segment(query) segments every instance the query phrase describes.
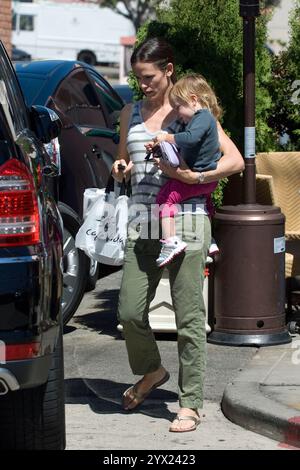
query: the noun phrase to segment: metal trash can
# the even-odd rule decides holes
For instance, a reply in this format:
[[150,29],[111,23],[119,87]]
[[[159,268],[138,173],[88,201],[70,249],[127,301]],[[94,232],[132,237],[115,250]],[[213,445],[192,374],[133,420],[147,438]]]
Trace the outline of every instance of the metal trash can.
[[287,343],[291,341],[285,322],[285,253],[284,216],[277,206],[248,205],[228,206],[218,209],[215,218],[216,227],[215,236],[220,252],[214,267],[214,311],[215,323],[214,330],[208,338],[208,342],[216,344],[233,345],[252,345],[263,346]]

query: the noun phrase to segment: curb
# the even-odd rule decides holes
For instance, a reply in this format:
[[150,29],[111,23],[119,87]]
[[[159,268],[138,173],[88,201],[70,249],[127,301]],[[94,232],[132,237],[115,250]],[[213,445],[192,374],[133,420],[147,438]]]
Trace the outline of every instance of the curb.
[[231,421],[245,428],[268,437],[277,441],[283,446],[288,445],[300,448],[300,410],[296,416],[297,411],[271,399],[263,394],[263,388],[265,387],[257,382],[236,382],[228,384],[224,392],[221,405],[223,413]]

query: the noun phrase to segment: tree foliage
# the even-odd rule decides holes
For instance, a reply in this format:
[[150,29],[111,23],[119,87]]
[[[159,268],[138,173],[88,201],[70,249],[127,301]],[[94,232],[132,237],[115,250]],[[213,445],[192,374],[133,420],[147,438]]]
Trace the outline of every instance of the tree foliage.
[[151,17],[154,17],[156,7],[161,3],[161,0],[99,0],[98,3],[102,6],[109,7],[115,12],[128,19],[134,24],[136,32],[142,24]]
[[[192,71],[203,74],[215,90],[224,111],[223,124],[243,154],[243,130],[244,126],[243,107],[243,57],[242,20],[239,16],[239,1],[235,0],[170,0],[168,8],[157,9],[157,20],[148,22],[139,29],[137,36],[137,44],[148,37],[161,36],[167,39],[173,46],[175,52],[177,76]],[[282,150],[278,138],[285,133],[289,134],[290,140],[284,150],[300,150],[300,0],[295,0],[295,7],[290,18],[291,38],[287,49],[278,56],[272,56],[266,47],[267,37],[267,23],[271,16],[272,7],[278,6],[280,2],[275,0],[261,0],[261,10],[263,14],[256,21],[256,152]],[[219,205],[222,198],[222,184],[214,195],[215,202]],[[138,86],[131,74],[130,82],[138,94]]]
[[[158,36],[163,36],[172,44],[175,52],[177,66],[176,70],[179,77],[184,73],[192,71],[202,74],[211,84],[219,98],[224,111],[223,125],[237,144],[241,151],[243,150],[243,55],[242,20],[239,15],[239,2],[235,0],[184,0],[171,0],[169,8],[162,8],[157,11],[157,20],[149,22],[141,27],[137,35],[138,43],[147,37]],[[271,57],[265,45],[267,33],[267,17],[263,15],[257,19],[256,38],[256,105],[257,151],[275,150],[276,146],[276,136],[268,124],[268,118],[273,106],[268,85],[271,79]]]
[[273,79],[269,85],[270,92],[273,98],[274,106],[269,118],[269,123],[281,136],[285,133],[289,134],[290,140],[285,148],[288,150],[300,150],[300,0],[296,0],[295,7],[292,11],[290,17],[290,40],[288,48],[273,58],[272,69]]
[[[243,154],[244,129],[243,102],[243,29],[242,20],[239,15],[239,2],[235,0],[183,0],[170,0],[168,8],[161,8],[157,10],[157,20],[148,22],[139,29],[137,36],[137,45],[148,37],[162,36],[171,43],[175,52],[177,77],[192,71],[202,74],[214,88],[224,112],[222,123]],[[256,21],[256,151],[270,151],[278,149],[278,137],[275,127],[271,127],[270,117],[274,112],[274,105],[271,95],[272,69],[270,53],[266,47],[267,35],[267,23],[270,17],[268,13],[260,16]],[[217,208],[222,204],[223,190],[227,180],[222,180],[213,195],[214,202]],[[138,86],[132,74],[129,81],[138,96]],[[262,3],[261,7],[271,7]]]

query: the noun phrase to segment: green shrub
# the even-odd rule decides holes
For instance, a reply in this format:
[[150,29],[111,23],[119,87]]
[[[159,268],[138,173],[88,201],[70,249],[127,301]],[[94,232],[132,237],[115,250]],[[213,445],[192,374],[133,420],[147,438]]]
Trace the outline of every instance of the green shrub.
[[290,16],[290,30],[291,38],[287,50],[283,51],[279,56],[274,56],[272,63],[272,69],[273,79],[269,84],[269,92],[273,98],[274,106],[268,118],[269,125],[273,127],[278,134],[282,135],[285,133],[289,134],[290,138],[289,144],[283,148],[286,150],[300,150],[300,0],[296,0],[295,7]]
[[[161,8],[157,13],[157,21],[151,21],[142,26],[138,32],[137,38],[138,44],[148,37],[163,36],[173,45],[177,64],[176,70],[178,78],[185,73],[192,71],[203,74],[213,87],[224,110],[223,125],[238,146],[243,152],[243,48],[242,29],[242,20],[239,15],[239,2],[235,0],[184,0],[172,0],[168,8]],[[268,85],[271,79],[271,58],[266,46],[267,26],[268,16],[262,15],[257,19],[256,38],[256,101],[257,151],[276,150],[276,135],[267,122],[273,106]],[[133,85],[133,77],[129,81]]]
[[[157,13],[157,20],[146,23],[139,30],[137,36],[137,45],[149,37],[162,36],[171,43],[175,51],[176,67],[177,78],[190,71],[201,73],[207,79],[217,94],[224,112],[222,124],[243,154],[243,147],[244,120],[243,111],[243,35],[242,20],[239,14],[239,2],[235,0],[172,0],[168,8],[161,8]],[[265,45],[267,36],[267,26],[268,16],[262,15],[256,21],[256,151],[269,151],[278,149],[276,132],[269,125],[268,120],[274,108],[271,97],[269,84],[271,80],[271,57]],[[222,204],[223,189],[228,180],[224,178],[219,184],[213,195],[214,202],[217,208]],[[137,97],[141,98],[136,81],[132,74],[128,82],[134,89]]]

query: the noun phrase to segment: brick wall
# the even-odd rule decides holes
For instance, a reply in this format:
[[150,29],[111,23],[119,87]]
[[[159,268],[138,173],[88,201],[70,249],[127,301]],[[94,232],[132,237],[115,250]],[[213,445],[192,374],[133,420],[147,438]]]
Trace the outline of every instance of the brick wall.
[[11,0],[0,0],[0,36],[1,40],[4,44],[7,49],[9,54],[11,53],[11,32],[12,14],[11,12],[12,4]]

